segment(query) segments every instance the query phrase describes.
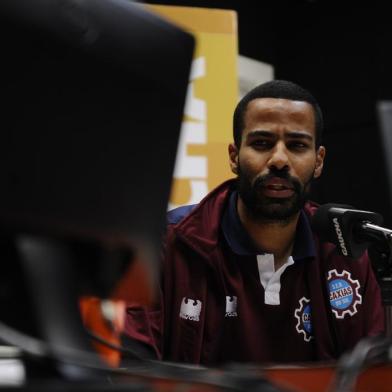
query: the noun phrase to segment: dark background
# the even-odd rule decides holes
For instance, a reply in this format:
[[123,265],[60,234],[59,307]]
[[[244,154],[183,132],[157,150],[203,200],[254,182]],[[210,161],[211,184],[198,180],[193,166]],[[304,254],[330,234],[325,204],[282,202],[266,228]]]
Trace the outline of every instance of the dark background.
[[[321,180],[314,186],[312,198],[321,203],[331,202],[352,204],[355,208],[379,212],[383,214],[385,226],[392,227],[392,198],[388,193],[388,185],[382,152],[376,108],[376,101],[384,99],[392,99],[392,12],[388,11],[386,5],[360,6],[357,2],[347,8],[348,2],[324,3],[320,1],[298,0],[245,1],[153,0],[148,3],[220,8],[236,10],[238,18],[239,53],[273,65],[276,79],[289,79],[310,90],[317,98],[324,112],[326,129],[323,140],[327,150],[326,166]],[[339,3],[346,4],[345,10]]]

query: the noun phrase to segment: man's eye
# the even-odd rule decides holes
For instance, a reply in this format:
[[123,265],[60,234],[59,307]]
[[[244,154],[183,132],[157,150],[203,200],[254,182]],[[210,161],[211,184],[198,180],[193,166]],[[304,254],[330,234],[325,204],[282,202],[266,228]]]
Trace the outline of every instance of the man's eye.
[[308,147],[309,146],[305,143],[301,142],[292,142],[288,144],[288,146],[290,149],[303,150],[307,149]]
[[272,146],[272,142],[267,140],[255,140],[250,144],[253,146],[257,148],[270,148]]

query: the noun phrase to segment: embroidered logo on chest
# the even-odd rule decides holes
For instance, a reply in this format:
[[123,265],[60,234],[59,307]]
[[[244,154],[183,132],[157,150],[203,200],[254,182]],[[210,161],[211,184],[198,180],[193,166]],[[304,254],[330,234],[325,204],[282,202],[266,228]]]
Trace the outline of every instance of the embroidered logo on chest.
[[360,286],[359,281],[351,278],[351,274],[347,271],[344,270],[340,273],[335,269],[329,271],[327,277],[331,308],[336,318],[341,319],[345,318],[346,315],[352,316],[356,314],[358,310],[358,305],[362,303],[362,297],[359,292]]
[[199,321],[202,306],[202,302],[200,300],[196,300],[189,298],[183,297],[182,299],[179,316],[181,318],[193,321]]
[[308,342],[313,338],[312,334],[312,330],[311,309],[310,300],[305,297],[302,297],[299,302],[299,307],[295,311],[294,315],[297,320],[296,329],[298,333],[303,335],[305,341]]
[[236,317],[238,316],[237,311],[237,297],[235,296],[226,296],[226,306],[225,317]]

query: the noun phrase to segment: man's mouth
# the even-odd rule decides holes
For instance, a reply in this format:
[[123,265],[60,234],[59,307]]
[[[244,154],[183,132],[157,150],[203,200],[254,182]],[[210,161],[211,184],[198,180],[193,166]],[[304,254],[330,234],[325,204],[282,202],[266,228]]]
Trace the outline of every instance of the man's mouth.
[[266,180],[263,185],[262,192],[265,196],[275,198],[287,198],[292,196],[295,192],[294,187],[291,182],[283,178],[273,177],[273,178]]
[[265,186],[269,189],[278,190],[290,189],[293,189],[293,187],[289,187],[281,184],[272,184]]

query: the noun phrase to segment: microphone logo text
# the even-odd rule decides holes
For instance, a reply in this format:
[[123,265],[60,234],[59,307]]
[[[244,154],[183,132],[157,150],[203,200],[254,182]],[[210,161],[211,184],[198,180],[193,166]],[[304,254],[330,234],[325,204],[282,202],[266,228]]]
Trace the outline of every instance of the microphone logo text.
[[338,239],[342,254],[345,256],[348,256],[348,253],[343,236],[338,220],[336,217],[332,219],[334,224],[336,234]]

